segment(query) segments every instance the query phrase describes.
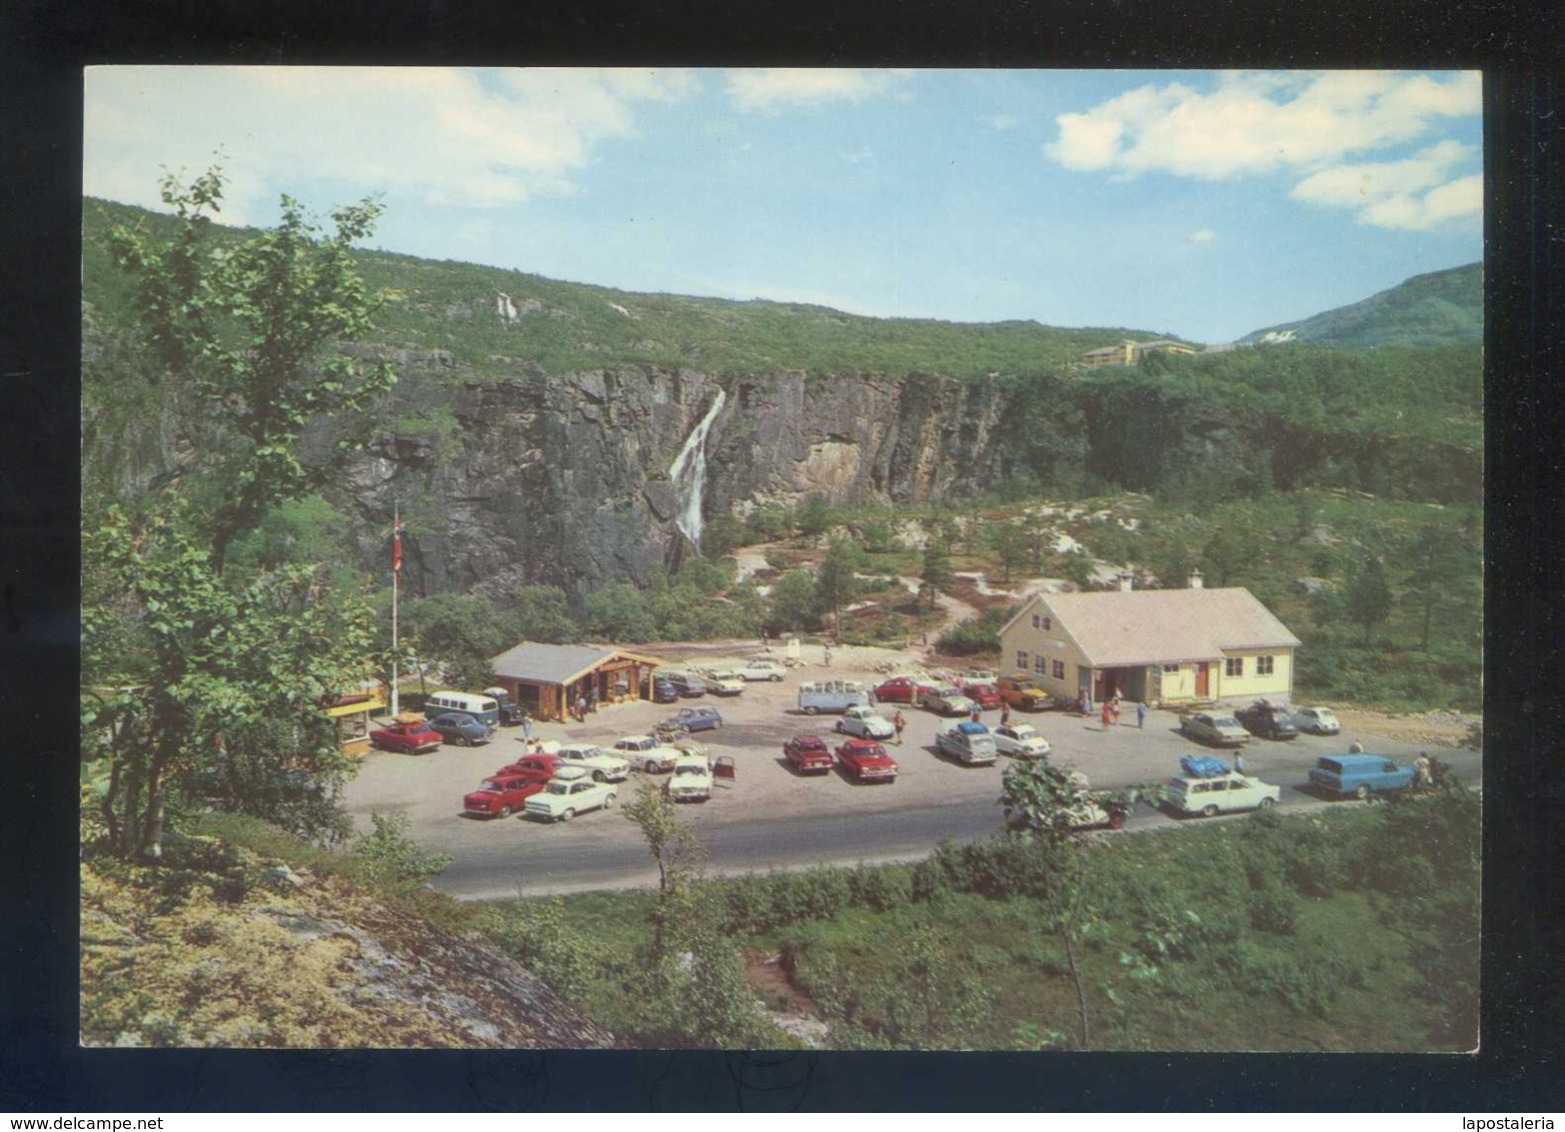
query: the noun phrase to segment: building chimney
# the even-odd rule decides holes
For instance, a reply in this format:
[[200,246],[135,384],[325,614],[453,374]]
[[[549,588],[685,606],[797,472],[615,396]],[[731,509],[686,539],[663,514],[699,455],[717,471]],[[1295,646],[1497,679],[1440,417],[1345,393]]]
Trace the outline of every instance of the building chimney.
[[1189,572],[1188,583],[1188,588],[1193,589],[1203,589],[1203,574],[1198,568],[1194,568]]
[[1117,575],[1118,587],[1121,592],[1130,592],[1133,588],[1133,573],[1129,571],[1122,571]]

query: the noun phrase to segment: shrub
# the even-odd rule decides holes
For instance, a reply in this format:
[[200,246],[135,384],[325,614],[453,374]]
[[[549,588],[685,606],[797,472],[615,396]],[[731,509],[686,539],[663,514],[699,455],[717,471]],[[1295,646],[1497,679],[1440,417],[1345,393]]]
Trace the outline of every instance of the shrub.
[[1293,933],[1299,909],[1299,896],[1270,872],[1252,871],[1250,878],[1251,888],[1248,903],[1248,912],[1251,925],[1260,930],[1284,935]]
[[899,866],[880,867],[860,865],[848,873],[848,880],[854,906],[879,911],[886,911],[908,902],[912,897],[911,872]]
[[352,854],[363,862],[372,879],[401,884],[421,883],[443,871],[453,861],[449,855],[426,851],[408,836],[409,820],[403,813],[383,814],[377,811],[371,814],[373,830],[354,839]]
[[1297,1013],[1324,1018],[1342,990],[1362,985],[1364,981],[1363,970],[1347,962],[1340,954],[1313,952],[1282,953],[1242,940],[1236,944],[1232,954],[1235,975],[1249,985],[1255,993],[1277,998]]

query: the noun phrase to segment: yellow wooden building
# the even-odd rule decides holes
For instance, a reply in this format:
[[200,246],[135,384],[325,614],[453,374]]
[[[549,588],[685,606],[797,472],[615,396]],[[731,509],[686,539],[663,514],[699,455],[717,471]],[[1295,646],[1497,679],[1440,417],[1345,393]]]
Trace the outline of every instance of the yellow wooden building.
[[1192,574],[1189,588],[1134,591],[1127,587],[1110,592],[1036,594],[1001,629],[1002,663],[1006,670],[1023,670],[1058,698],[1075,702],[1084,692],[1096,704],[1116,694],[1131,702],[1170,703],[1267,698],[1284,702],[1292,698],[1294,652],[1301,641],[1244,587],[1204,589],[1198,572]]

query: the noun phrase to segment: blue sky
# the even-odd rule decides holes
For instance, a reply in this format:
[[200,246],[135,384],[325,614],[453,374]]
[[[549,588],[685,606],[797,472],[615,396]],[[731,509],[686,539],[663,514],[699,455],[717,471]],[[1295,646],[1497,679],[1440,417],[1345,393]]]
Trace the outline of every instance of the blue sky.
[[1125,326],[1214,343],[1361,299],[1413,275],[1481,259],[1481,83],[1476,72],[1321,72],[711,70],[673,71],[103,67],[86,72],[84,192],[153,207],[163,169],[198,173],[219,150],[232,180],[221,220],[270,224],[283,191],[320,210],[379,192],[387,209],[372,244],[417,256],[471,261],[630,290],[814,302],[861,314],[977,321],[1032,319],[1058,326]]

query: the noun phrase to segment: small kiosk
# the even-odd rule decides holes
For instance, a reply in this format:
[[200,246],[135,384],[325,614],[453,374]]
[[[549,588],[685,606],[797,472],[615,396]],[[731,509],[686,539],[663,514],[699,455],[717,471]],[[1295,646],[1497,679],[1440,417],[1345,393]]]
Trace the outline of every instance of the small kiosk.
[[324,714],[337,721],[339,746],[344,754],[357,759],[366,755],[370,749],[369,732],[373,715],[388,708],[387,691],[384,686],[376,683],[367,683],[355,689],[339,694],[324,710]]

